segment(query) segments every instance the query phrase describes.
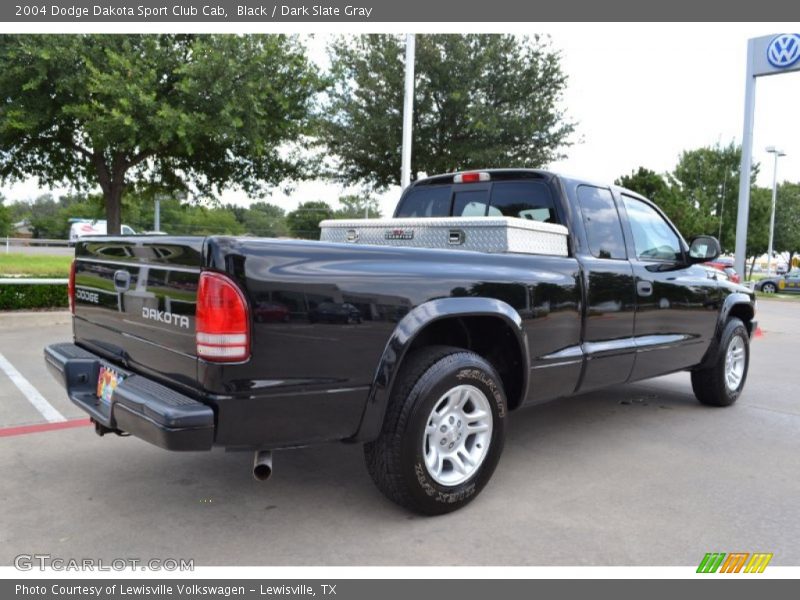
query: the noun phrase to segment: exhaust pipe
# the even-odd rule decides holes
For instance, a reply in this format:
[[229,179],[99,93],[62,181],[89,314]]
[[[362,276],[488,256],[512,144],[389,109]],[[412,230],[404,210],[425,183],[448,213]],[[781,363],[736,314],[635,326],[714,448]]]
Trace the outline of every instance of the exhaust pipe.
[[258,481],[266,481],[272,475],[272,452],[269,450],[260,450],[255,452],[254,456],[253,473],[253,477]]

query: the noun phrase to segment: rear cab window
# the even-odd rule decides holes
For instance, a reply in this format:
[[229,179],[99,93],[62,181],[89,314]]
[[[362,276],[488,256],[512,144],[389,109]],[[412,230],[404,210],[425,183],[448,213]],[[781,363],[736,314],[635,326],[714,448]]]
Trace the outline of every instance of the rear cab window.
[[395,218],[444,217],[504,216],[548,223],[561,223],[551,190],[545,182],[526,180],[512,180],[477,184],[453,184],[412,188],[402,199],[395,214]]
[[443,186],[424,186],[412,189],[404,196],[395,216],[401,218],[445,217],[450,215],[451,197],[451,185]]

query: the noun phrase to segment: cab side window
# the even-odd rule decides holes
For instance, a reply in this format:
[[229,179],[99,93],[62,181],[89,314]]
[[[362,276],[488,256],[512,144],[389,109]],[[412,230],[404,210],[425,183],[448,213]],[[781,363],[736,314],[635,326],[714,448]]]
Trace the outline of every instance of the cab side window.
[[613,197],[608,189],[585,185],[580,185],[577,190],[577,195],[580,206],[590,251],[596,258],[613,259],[626,259],[627,257],[622,229],[618,212]]
[[635,251],[638,259],[645,260],[676,261],[681,259],[683,254],[679,238],[664,218],[653,208],[644,202],[635,198],[623,195],[623,199],[632,231]]

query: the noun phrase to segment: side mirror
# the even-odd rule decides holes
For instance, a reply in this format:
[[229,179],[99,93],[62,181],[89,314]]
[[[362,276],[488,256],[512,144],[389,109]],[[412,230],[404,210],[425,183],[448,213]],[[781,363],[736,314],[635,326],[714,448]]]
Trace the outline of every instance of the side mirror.
[[690,243],[689,254],[689,263],[694,263],[707,262],[716,259],[721,253],[721,248],[718,240],[714,236],[701,235],[693,238]]

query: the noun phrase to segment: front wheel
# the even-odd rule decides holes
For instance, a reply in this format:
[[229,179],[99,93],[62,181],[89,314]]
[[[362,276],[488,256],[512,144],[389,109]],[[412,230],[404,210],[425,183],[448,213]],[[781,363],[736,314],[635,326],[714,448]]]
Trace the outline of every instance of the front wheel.
[[462,507],[472,500],[491,478],[503,449],[506,400],[500,377],[488,362],[474,353],[456,348],[439,346],[422,349],[409,357],[394,386],[381,434],[376,441],[365,444],[365,458],[370,475],[380,490],[390,499],[400,505],[420,513],[432,515],[450,512]]
[[761,288],[762,293],[771,294],[776,293],[777,289],[775,284],[771,283],[765,283]]
[[723,330],[720,340],[718,354],[713,365],[709,368],[692,371],[691,376],[692,386],[696,397],[703,404],[714,406],[729,406],[737,400],[744,386],[749,366],[749,337],[748,332],[742,321],[737,318],[731,318]]

